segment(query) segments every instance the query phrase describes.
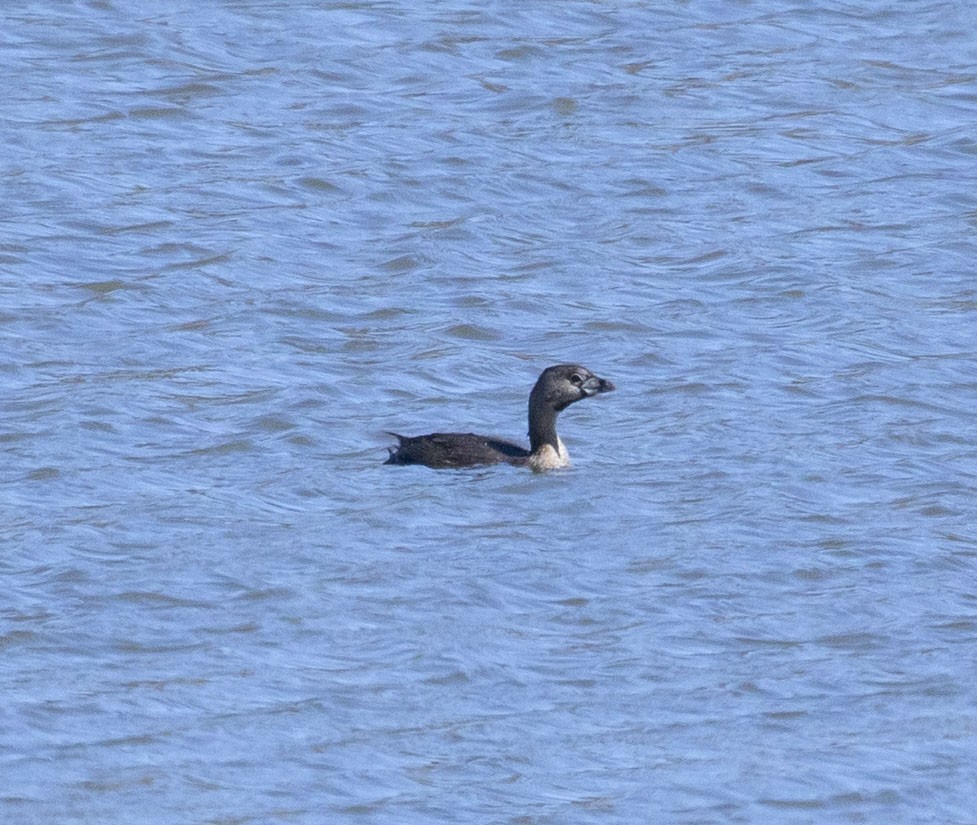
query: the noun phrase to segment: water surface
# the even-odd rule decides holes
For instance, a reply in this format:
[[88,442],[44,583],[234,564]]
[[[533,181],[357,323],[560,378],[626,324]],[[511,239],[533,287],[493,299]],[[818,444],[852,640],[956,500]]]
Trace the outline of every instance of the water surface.
[[[977,695],[971,667],[977,653],[977,423],[974,416],[977,57],[973,12],[954,2],[599,4],[595,3],[161,3],[148,10],[109,2],[20,4],[6,12],[0,167],[0,494],[2,687],[0,808],[4,822],[936,823],[970,825],[977,800]],[[571,408],[560,420],[575,469],[542,477],[501,468],[454,472],[382,466],[390,431],[477,430],[523,438],[527,390],[547,364],[578,361],[617,383],[618,393]]]

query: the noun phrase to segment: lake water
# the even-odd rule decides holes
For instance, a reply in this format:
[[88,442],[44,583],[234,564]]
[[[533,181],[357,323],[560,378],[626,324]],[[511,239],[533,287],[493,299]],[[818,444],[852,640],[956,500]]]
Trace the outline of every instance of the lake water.
[[[965,2],[633,2],[218,2],[74,2],[9,3],[4,13],[0,243],[0,656],[0,820],[6,823],[848,823],[972,825],[977,807],[977,185],[977,13]],[[617,384],[618,392],[571,408],[559,421],[575,467],[544,476],[506,467],[453,472],[383,465],[390,431],[475,430],[524,439],[526,394],[545,365],[579,361]]]

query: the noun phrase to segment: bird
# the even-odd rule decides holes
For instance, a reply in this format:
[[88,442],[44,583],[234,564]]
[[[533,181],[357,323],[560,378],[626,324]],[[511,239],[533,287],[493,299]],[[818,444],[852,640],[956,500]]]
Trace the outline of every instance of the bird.
[[585,367],[575,364],[559,364],[543,369],[530,394],[528,414],[530,449],[510,441],[472,433],[434,433],[416,436],[405,436],[390,432],[399,442],[397,447],[388,448],[391,453],[384,463],[394,465],[423,465],[434,469],[460,468],[505,463],[539,472],[568,467],[570,463],[566,448],[556,431],[556,419],[559,413],[575,402],[615,390],[615,386],[611,381],[597,376]]

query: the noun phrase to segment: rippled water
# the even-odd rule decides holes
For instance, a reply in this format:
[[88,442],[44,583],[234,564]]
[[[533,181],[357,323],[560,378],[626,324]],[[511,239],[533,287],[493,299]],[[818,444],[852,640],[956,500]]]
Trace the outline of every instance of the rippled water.
[[[964,3],[511,3],[93,2],[15,4],[5,12],[0,177],[0,504],[4,605],[0,613],[0,815],[5,822],[952,823],[970,825],[977,807],[977,649],[976,194],[977,50],[974,12]],[[618,384],[618,393],[569,409],[560,422],[576,468],[542,477],[508,468],[452,472],[382,466],[391,430],[475,429],[522,438],[526,392],[545,365],[578,360]]]

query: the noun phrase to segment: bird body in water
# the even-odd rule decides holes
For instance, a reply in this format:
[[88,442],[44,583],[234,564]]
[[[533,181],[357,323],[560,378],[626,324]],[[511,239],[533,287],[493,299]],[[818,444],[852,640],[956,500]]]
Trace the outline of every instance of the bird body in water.
[[568,406],[580,400],[614,390],[614,383],[597,376],[581,365],[563,364],[550,367],[543,371],[529,396],[529,428],[530,446],[528,450],[513,442],[472,433],[436,433],[418,436],[404,436],[392,433],[400,442],[392,451],[385,464],[418,464],[434,468],[460,468],[501,463],[527,467],[538,472],[569,466],[569,457],[565,446],[557,434],[555,425],[558,414]]

